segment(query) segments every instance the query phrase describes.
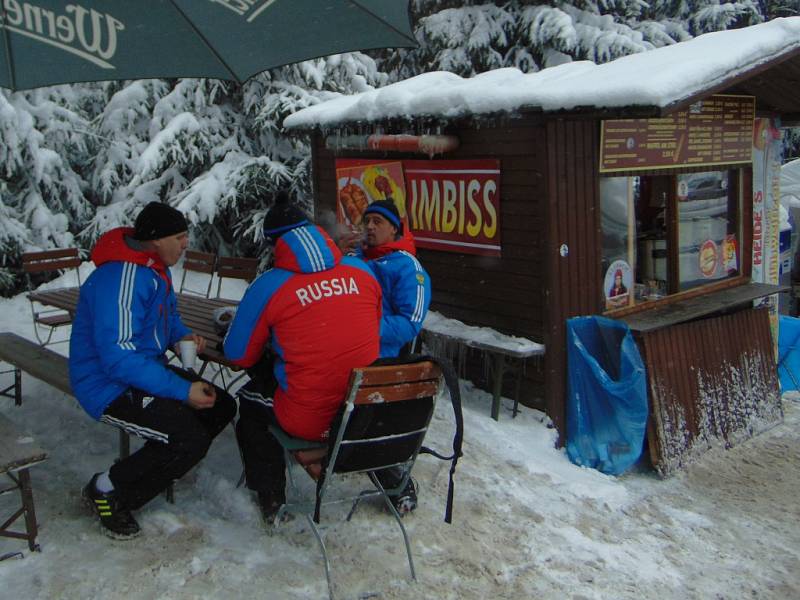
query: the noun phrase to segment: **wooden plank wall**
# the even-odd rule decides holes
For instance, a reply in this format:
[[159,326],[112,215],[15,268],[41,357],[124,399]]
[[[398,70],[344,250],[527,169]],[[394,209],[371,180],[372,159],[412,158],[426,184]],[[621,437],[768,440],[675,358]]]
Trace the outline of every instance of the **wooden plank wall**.
[[[507,334],[522,336],[541,342],[545,337],[544,271],[543,254],[546,228],[543,217],[545,194],[545,168],[544,123],[539,116],[527,116],[490,124],[453,126],[441,133],[456,135],[460,141],[459,149],[440,158],[444,160],[490,158],[499,160],[501,171],[500,191],[501,202],[500,223],[503,257],[497,258],[420,249],[419,258],[431,276],[433,292],[432,310],[473,325],[490,327]],[[338,157],[396,160],[407,159],[421,160],[424,156],[367,152],[341,151],[335,154],[324,147],[324,136],[317,132],[314,137],[314,187],[317,218],[322,211],[335,209],[336,188],[334,160]],[[543,405],[543,371],[534,367],[526,369],[526,382],[522,387],[521,399],[525,402]]]
[[[549,119],[546,125],[546,138],[539,145],[547,150],[547,199],[544,207],[547,225],[546,248],[543,255],[546,265],[546,302],[543,312],[547,316],[546,331],[545,379],[547,411],[558,431],[561,443],[565,440],[567,376],[566,341],[566,319],[575,316],[602,313],[603,294],[600,267],[601,240],[598,171],[599,129],[598,122],[593,119],[574,120],[562,119]],[[563,243],[568,247],[568,255],[562,256],[559,250]]]

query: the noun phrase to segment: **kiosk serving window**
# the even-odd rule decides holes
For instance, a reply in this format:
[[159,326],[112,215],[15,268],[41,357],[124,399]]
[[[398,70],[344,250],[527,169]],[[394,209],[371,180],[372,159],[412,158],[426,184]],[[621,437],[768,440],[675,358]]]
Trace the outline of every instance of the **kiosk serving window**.
[[739,275],[741,268],[741,170],[720,170],[678,174],[601,178],[601,198],[602,254],[606,308],[610,310],[653,300]]

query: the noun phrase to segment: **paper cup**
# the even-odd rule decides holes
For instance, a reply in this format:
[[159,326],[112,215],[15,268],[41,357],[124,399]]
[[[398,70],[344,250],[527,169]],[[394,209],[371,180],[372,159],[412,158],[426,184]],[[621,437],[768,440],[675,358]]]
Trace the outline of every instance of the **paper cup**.
[[197,355],[197,344],[192,340],[181,340],[179,343],[179,348],[181,363],[184,369],[194,369]]

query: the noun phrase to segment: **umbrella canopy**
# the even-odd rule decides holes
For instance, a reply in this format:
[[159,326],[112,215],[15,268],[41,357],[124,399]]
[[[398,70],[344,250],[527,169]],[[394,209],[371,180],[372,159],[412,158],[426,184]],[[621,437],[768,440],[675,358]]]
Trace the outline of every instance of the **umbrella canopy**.
[[316,57],[353,50],[415,46],[408,10],[408,2],[403,0],[134,0],[0,0],[0,86],[14,90],[72,82],[171,77],[207,77],[243,82],[263,70]]

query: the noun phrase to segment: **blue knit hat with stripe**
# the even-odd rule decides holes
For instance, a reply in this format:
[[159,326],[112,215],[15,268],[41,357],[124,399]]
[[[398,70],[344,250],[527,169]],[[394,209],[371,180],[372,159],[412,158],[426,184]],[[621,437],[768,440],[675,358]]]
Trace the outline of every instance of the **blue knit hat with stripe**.
[[398,210],[393,200],[390,198],[388,199],[376,201],[370,204],[364,212],[364,216],[371,213],[378,214],[388,220],[398,231],[398,233],[402,234],[403,226]]
[[274,204],[267,213],[263,222],[263,234],[268,243],[275,243],[280,236],[293,229],[299,227],[310,224],[306,215],[301,209],[291,202],[287,191],[281,191],[276,194]]

